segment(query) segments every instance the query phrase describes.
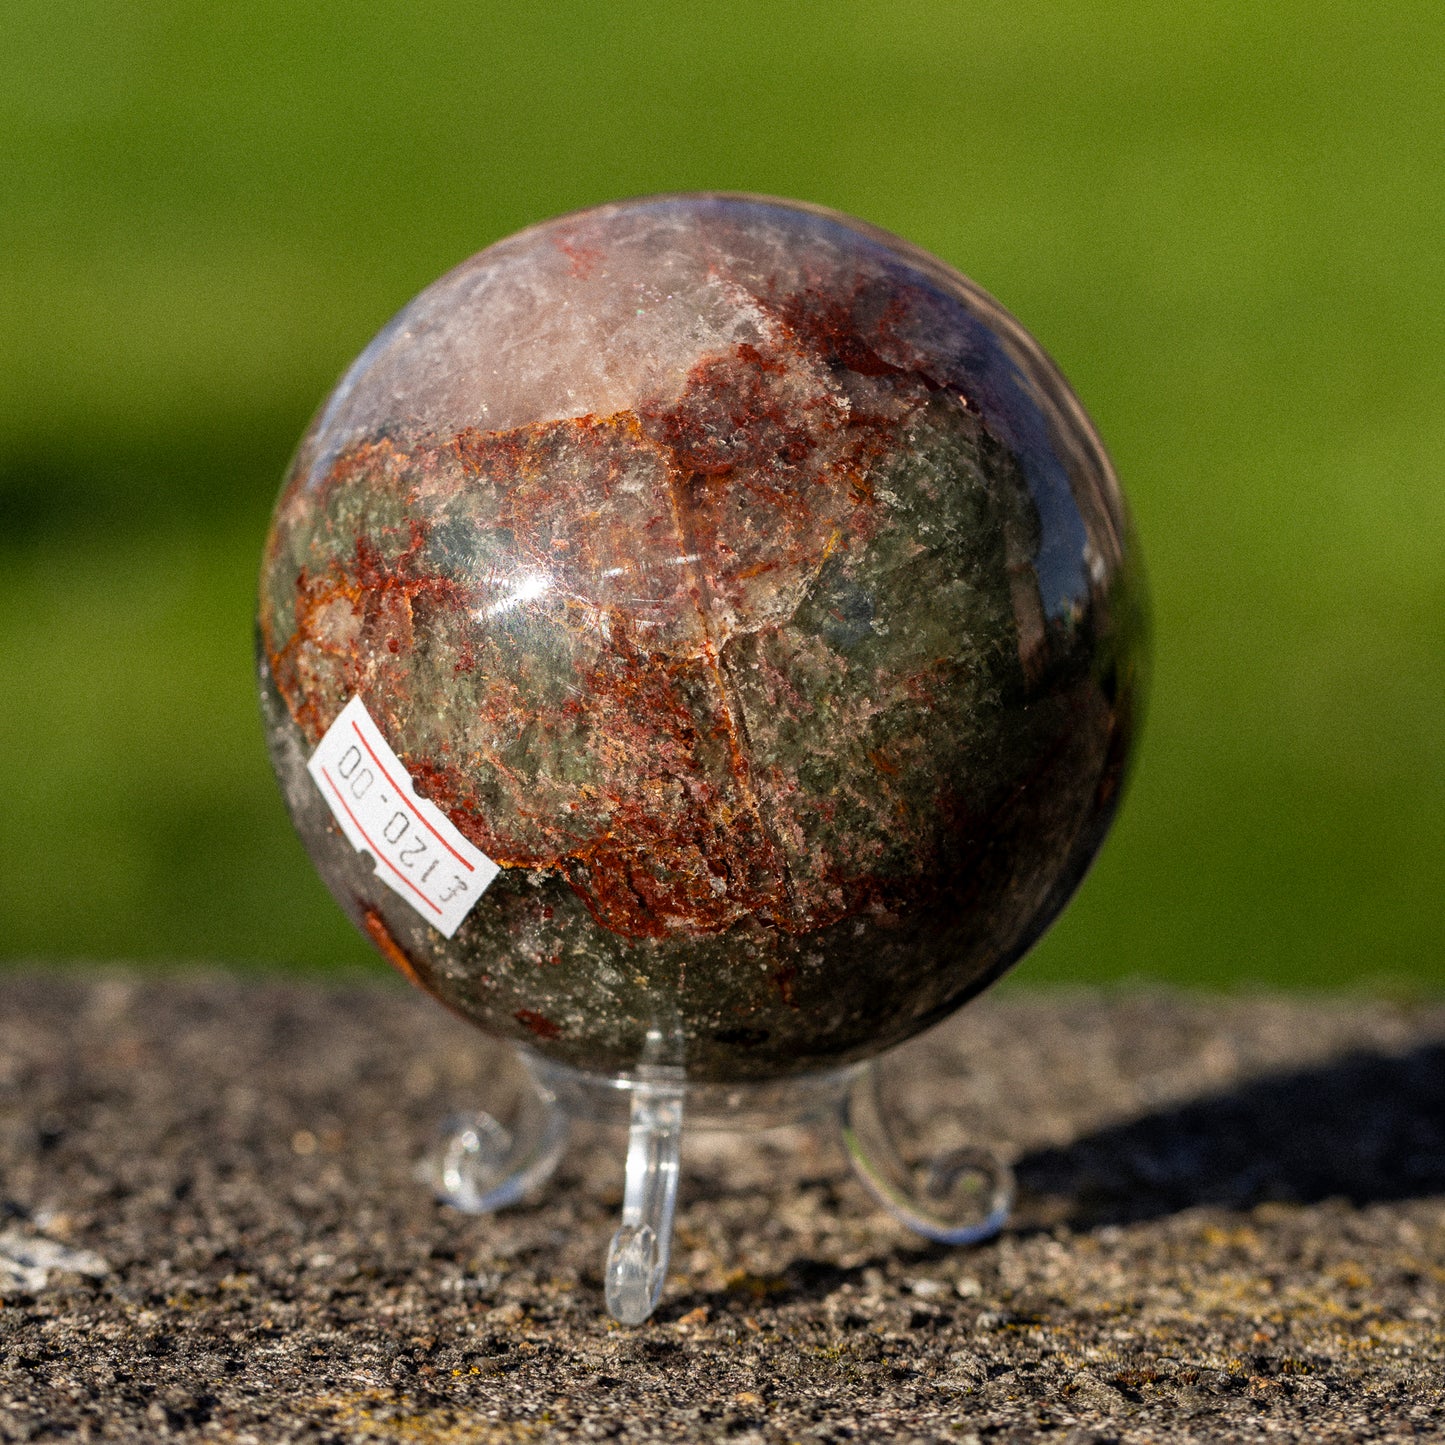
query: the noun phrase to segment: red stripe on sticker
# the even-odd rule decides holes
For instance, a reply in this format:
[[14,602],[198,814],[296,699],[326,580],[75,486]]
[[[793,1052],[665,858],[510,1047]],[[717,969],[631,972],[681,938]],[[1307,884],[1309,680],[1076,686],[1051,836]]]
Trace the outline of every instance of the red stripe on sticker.
[[435,912],[441,914],[441,907],[419,890],[373,842],[362,826],[327,770],[323,767],[322,774],[329,787],[375,858],[386,864],[404,884]]
[[408,799],[408,790],[400,787],[395,781],[377,756],[357,724],[353,721],[351,725],[359,741],[388,782],[398,794],[402,802],[411,809],[413,815],[451,855],[470,872],[475,871],[472,864],[459,854]]

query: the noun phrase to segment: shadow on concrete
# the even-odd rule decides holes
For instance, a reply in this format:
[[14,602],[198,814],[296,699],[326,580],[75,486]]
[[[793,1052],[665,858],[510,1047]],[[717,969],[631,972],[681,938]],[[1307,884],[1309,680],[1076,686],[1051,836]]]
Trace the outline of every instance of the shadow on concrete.
[[1401,1055],[1357,1052],[1315,1068],[1260,1078],[1231,1091],[1199,1099],[1086,1135],[1067,1145],[1030,1152],[1017,1162],[1021,1193],[1020,1223],[1037,1214],[1079,1229],[1151,1219],[1203,1204],[1241,1210],[1268,1201],[1308,1203],[1339,1197],[1355,1205],[1445,1194],[1445,1045],[1432,1044]]

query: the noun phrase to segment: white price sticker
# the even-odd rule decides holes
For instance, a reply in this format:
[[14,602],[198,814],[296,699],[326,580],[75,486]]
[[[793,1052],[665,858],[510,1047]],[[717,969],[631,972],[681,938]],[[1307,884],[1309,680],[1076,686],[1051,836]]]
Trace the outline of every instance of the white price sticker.
[[469,842],[434,803],[416,796],[412,780],[357,697],[352,698],[323,737],[309,761],[308,769],[353,848],[371,854],[378,877],[447,937],[452,937],[468,912],[501,870],[495,862]]

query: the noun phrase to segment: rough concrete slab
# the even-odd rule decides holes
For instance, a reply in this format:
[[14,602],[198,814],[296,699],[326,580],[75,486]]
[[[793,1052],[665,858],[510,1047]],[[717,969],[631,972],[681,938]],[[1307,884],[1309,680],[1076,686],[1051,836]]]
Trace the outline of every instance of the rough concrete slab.
[[873,1208],[830,1147],[793,1134],[698,1142],[684,1181],[674,1274],[655,1320],[634,1331],[611,1324],[600,1308],[600,1263],[620,1197],[620,1147],[600,1132],[582,1141],[541,1203],[492,1218],[467,1218],[433,1202],[411,1173],[443,1113],[477,1105],[507,1070],[502,1055],[426,1000],[377,983],[331,987],[194,973],[164,978],[72,972],[10,975],[0,987],[0,1256],[0,1439],[320,1441],[740,1440],[1088,1441],[1445,1439],[1445,1007],[1364,999],[1012,992],[983,999],[909,1053],[894,1081],[938,1141],[961,1119],[1014,1151],[1025,1192],[1012,1229],[995,1244],[963,1252],[920,1245]]

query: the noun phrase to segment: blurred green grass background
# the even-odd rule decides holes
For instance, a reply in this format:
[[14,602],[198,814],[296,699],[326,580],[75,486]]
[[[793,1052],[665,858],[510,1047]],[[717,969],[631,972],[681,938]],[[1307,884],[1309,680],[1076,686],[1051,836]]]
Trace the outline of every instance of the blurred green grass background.
[[369,957],[317,883],[287,823],[263,754],[253,695],[250,637],[255,571],[275,487],[308,415],[369,336],[413,293],[469,253],[535,219],[605,199],[665,189],[744,188],[827,203],[896,230],[972,274],[1030,326],[1065,368],[1108,439],[1139,521],[1154,588],[1157,655],[1151,713],[1129,802],[1093,878],[1024,972],[1029,979],[1148,975],[1196,983],[1442,985],[1445,913],[1445,5],[1420,3],[968,3],[910,0],[517,5],[158,0],[7,0],[0,26],[0,681],[0,956],[214,958],[321,967]]

